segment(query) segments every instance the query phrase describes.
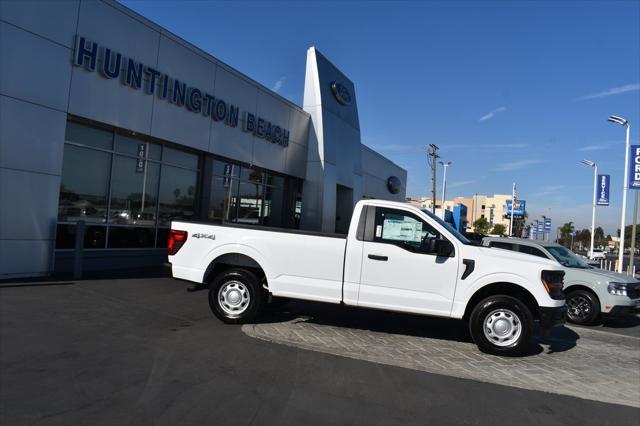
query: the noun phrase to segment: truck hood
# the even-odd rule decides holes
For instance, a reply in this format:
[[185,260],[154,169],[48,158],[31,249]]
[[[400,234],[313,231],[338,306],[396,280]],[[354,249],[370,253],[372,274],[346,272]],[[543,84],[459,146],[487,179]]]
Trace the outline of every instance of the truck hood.
[[474,246],[473,248],[477,250],[481,256],[491,257],[497,260],[502,260],[512,262],[525,262],[531,264],[538,264],[539,266],[553,270],[565,270],[558,263],[547,259],[531,255],[498,248],[492,248],[480,246]]
[[635,283],[639,281],[633,277],[614,272],[606,271],[599,269],[591,269],[569,268],[565,268],[565,282],[578,281],[583,281],[591,283],[600,282],[612,282]]

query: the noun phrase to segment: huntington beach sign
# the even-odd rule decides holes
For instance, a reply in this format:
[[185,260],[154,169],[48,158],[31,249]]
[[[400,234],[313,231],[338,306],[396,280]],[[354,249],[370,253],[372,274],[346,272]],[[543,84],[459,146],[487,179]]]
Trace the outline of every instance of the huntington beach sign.
[[[127,86],[135,90],[142,90],[147,94],[169,102],[179,107],[183,107],[190,111],[231,127],[238,127],[240,111],[235,105],[170,76],[152,67],[127,57],[116,51],[77,35],[73,59],[74,66],[82,67],[91,72],[97,72],[105,78],[119,80],[122,85]],[[285,147],[289,144],[289,130],[252,113],[243,112],[243,130],[272,143]]]

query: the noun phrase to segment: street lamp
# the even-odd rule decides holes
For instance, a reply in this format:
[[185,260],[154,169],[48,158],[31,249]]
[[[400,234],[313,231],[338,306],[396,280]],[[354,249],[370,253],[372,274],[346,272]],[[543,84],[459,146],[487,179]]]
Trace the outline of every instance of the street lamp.
[[438,162],[443,166],[444,170],[443,180],[442,201],[441,205],[442,213],[442,219],[445,220],[445,214],[444,209],[446,190],[446,180],[447,168],[453,163],[449,161],[446,162],[442,161]]
[[596,199],[597,177],[597,164],[593,161],[584,159],[580,162],[594,169],[594,176],[593,197],[592,216],[591,231],[590,248],[589,257],[593,260],[594,242],[595,219],[596,205]]
[[630,126],[628,121],[620,117],[612,115],[608,117],[608,121],[621,125],[626,128],[625,160],[624,167],[623,195],[622,200],[621,224],[620,239],[620,247],[618,261],[618,272],[622,274],[623,268],[624,240],[625,236],[625,225],[626,203],[626,199],[628,188],[628,159],[630,146],[629,145],[629,138]]

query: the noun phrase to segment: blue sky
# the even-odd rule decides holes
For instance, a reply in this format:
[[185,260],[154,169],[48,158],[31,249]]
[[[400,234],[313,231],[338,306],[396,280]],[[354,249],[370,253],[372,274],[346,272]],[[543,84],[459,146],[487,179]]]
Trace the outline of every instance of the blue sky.
[[[596,222],[612,235],[619,229],[624,158],[624,128],[606,122],[607,115],[616,114],[631,121],[631,142],[640,144],[640,2],[593,1],[545,2],[285,2],[125,1],[121,2],[298,104],[302,104],[306,50],[314,45],[355,82],[363,142],[408,170],[407,196],[425,196],[430,186],[423,145],[437,143],[443,159],[454,162],[448,171],[447,197],[510,192],[512,181],[517,182],[519,198],[526,199],[530,220],[542,214],[553,216],[555,227],[570,219],[580,228],[590,226],[592,191],[592,171],[578,162],[585,157],[598,162],[601,173],[612,174],[611,206],[598,208]],[[631,192],[627,208],[630,224],[633,196]],[[438,187],[443,174],[438,170]]]

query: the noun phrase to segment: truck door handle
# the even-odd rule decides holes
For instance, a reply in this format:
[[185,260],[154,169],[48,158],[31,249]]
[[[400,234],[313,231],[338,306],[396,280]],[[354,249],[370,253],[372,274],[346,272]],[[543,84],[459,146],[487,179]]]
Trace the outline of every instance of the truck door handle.
[[388,259],[388,257],[387,256],[383,256],[379,255],[369,254],[368,257],[370,259],[380,261],[387,261]]

